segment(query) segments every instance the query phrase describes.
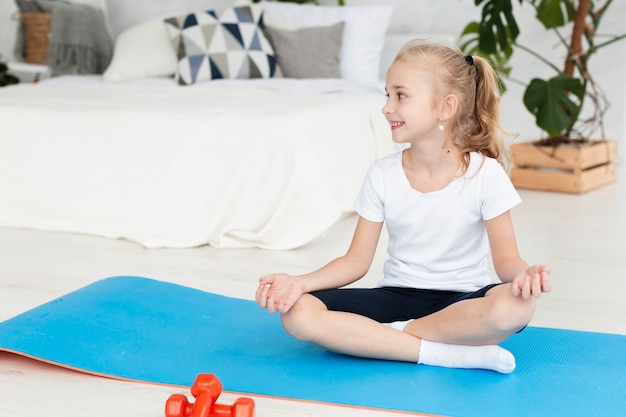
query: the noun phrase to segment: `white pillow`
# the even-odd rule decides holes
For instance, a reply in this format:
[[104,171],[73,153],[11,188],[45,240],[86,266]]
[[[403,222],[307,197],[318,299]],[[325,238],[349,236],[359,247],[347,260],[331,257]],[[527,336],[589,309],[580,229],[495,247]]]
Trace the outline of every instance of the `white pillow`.
[[177,60],[176,55],[166,31],[163,19],[156,19],[131,27],[120,34],[115,43],[114,53],[111,62],[103,75],[104,81],[117,81],[169,76],[173,76],[177,69]]
[[345,25],[340,56],[340,71],[342,78],[368,83],[379,81],[380,57],[385,40],[385,36],[393,14],[394,7],[387,5],[353,6],[322,6],[262,1],[266,15],[270,19],[278,19],[286,21],[301,27],[328,26],[344,21]]

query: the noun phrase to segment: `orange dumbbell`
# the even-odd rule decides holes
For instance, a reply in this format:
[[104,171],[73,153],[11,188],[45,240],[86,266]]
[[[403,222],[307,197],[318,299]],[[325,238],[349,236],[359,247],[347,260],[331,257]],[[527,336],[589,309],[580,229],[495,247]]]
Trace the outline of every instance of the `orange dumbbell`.
[[165,411],[165,417],[253,417],[254,413],[254,402],[252,399],[243,397],[237,399],[232,406],[228,405],[218,404],[216,402],[222,391],[222,385],[218,378],[212,374],[199,374],[191,388],[191,393],[195,399],[195,403],[190,403],[185,395],[179,394],[174,394],[170,396],[166,402]]

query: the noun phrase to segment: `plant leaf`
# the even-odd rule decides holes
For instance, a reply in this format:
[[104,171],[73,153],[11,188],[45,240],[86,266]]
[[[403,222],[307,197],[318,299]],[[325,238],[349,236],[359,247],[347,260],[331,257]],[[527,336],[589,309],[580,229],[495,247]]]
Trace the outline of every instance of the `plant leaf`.
[[533,4],[535,4],[537,13],[536,16],[539,21],[543,24],[546,29],[551,29],[563,26],[574,19],[573,8],[567,5],[567,0],[533,0]]
[[[519,33],[519,28],[513,14],[512,0],[485,0],[482,11],[482,15],[479,27],[479,46],[480,50],[487,54],[494,54],[500,51],[510,48],[515,42]],[[480,0],[475,3],[477,4],[484,2]]]
[[582,103],[585,93],[585,87],[579,79],[574,78],[563,75],[559,75],[546,81],[539,79],[533,79],[528,86],[525,92],[523,100],[526,107],[536,118],[536,125],[548,133],[552,137],[557,136],[572,127],[577,119],[582,107]]

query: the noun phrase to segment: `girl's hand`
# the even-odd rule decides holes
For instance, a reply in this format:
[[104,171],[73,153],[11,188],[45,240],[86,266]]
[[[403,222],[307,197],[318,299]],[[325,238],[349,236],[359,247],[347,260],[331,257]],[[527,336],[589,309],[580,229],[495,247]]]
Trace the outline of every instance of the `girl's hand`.
[[512,282],[512,292],[516,297],[521,295],[524,299],[528,299],[531,296],[539,297],[543,292],[550,292],[552,288],[550,280],[550,267],[543,265],[533,265],[516,276]]
[[286,313],[298,300],[304,292],[304,285],[300,279],[286,274],[272,274],[259,278],[259,286],[256,292],[256,302],[263,308],[267,308],[268,312],[273,313],[277,311],[281,313]]

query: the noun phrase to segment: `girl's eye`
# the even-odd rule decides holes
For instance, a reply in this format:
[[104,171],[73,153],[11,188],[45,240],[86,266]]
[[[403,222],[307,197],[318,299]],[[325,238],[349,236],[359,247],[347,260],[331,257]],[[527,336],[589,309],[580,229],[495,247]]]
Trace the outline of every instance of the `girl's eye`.
[[[406,96],[404,93],[399,92],[395,94],[398,100],[400,100],[407,97]],[[389,93],[385,92],[385,96],[388,100],[391,96]]]

